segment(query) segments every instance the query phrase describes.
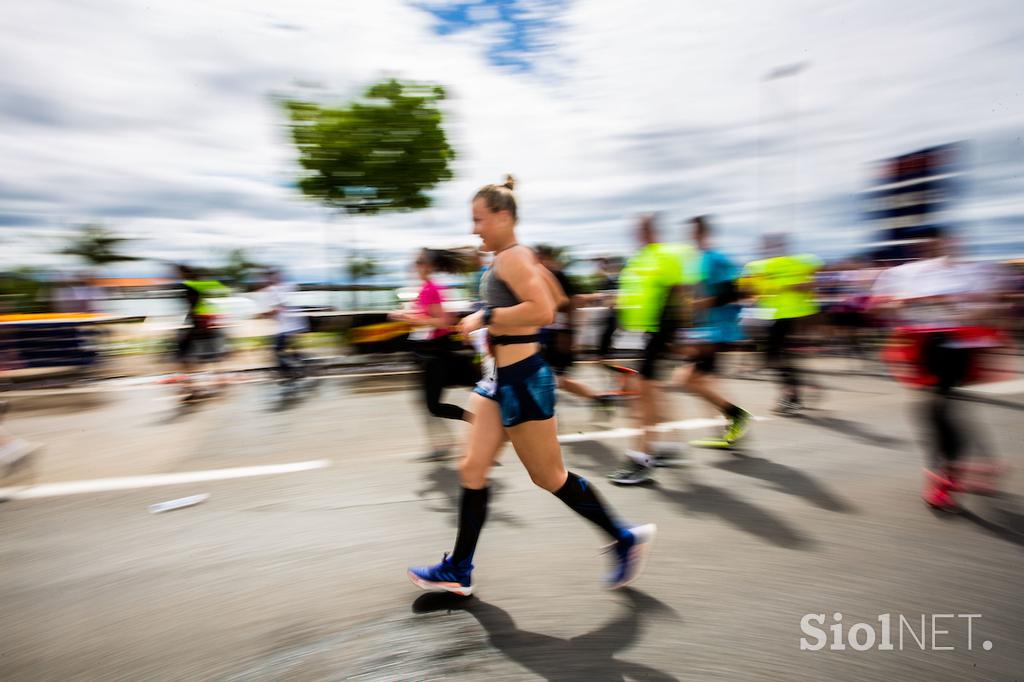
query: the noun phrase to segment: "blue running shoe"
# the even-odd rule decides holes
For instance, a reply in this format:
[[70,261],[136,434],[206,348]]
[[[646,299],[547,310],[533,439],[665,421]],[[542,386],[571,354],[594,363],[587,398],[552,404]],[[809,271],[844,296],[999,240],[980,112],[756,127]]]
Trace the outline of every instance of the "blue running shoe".
[[408,575],[411,581],[422,589],[446,591],[463,596],[468,596],[472,595],[471,574],[473,567],[468,561],[457,564],[451,561],[447,552],[439,564],[432,566],[412,567],[408,569]]
[[646,524],[628,529],[629,539],[612,544],[608,549],[614,552],[615,560],[615,567],[608,581],[609,589],[618,589],[628,586],[638,578],[644,567],[646,559],[655,537],[657,529],[655,524]]

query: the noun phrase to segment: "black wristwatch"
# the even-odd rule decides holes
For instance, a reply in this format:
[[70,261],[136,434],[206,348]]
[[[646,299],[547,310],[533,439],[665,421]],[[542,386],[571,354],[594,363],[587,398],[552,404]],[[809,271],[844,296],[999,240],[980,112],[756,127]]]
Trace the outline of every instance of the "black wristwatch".
[[483,308],[483,322],[485,326],[490,326],[493,315],[494,310],[491,306],[487,306]]

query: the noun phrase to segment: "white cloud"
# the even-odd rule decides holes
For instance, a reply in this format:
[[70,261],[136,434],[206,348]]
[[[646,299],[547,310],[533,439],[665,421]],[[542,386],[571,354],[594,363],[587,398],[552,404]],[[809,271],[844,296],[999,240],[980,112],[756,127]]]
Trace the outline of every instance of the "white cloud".
[[[866,186],[870,160],[956,139],[978,140],[971,157],[974,174],[988,186],[969,195],[961,212],[984,238],[986,225],[1024,219],[1018,197],[1024,160],[1021,133],[1022,14],[1013,2],[804,3],[578,2],[569,5],[540,53],[529,53],[536,70],[527,74],[489,64],[486,53],[507,27],[497,20],[439,37],[428,12],[391,0],[368,3],[238,1],[217,3],[39,0],[12,5],[0,18],[0,238],[0,265],[52,261],[53,239],[34,238],[77,221],[101,219],[139,240],[132,248],[169,259],[215,255],[242,245],[264,258],[284,258],[296,270],[317,268],[354,233],[360,246],[389,251],[469,241],[468,199],[478,186],[512,172],[520,177],[524,241],[564,241],[587,253],[630,249],[630,222],[640,210],[663,209],[673,228],[688,214],[712,212],[723,227],[722,243],[740,254],[750,253],[760,230],[785,228],[793,195],[798,201],[798,242],[833,256],[855,247],[863,231],[852,196]],[[442,82],[454,96],[446,104],[452,141],[459,152],[455,180],[438,189],[436,207],[416,214],[342,219],[327,233],[325,212],[288,189],[294,159],[272,93],[351,96],[373,79],[388,75]],[[798,77],[765,82],[768,71],[798,61],[808,65]]]

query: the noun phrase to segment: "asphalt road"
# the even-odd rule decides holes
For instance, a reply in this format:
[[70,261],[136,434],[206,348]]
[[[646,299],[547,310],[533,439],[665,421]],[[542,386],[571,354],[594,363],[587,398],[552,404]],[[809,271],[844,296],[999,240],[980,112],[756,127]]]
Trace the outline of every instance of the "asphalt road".
[[[625,519],[659,525],[659,536],[646,572],[633,590],[605,592],[603,538],[552,496],[533,487],[510,448],[495,471],[492,509],[476,558],[476,597],[467,601],[426,595],[405,579],[407,565],[436,562],[452,544],[458,485],[453,462],[422,462],[430,447],[412,376],[329,380],[294,404],[281,406],[270,383],[234,385],[225,397],[182,413],[168,388],[150,383],[114,384],[86,393],[15,396],[6,428],[47,446],[19,479],[5,481],[0,514],[0,680],[810,680],[1024,680],[1024,602],[1022,598],[1024,393],[999,392],[961,406],[979,436],[977,450],[1000,456],[1013,466],[999,497],[967,496],[963,515],[934,515],[919,500],[922,451],[914,415],[914,395],[891,382],[825,363],[819,407],[800,418],[771,417],[774,386],[761,375],[728,381],[726,391],[764,420],[757,422],[743,454],[691,450],[683,467],[661,470],[656,485],[623,489],[605,482],[627,443],[625,415],[596,423],[589,407],[568,397],[560,401],[560,427],[569,468],[590,478]],[[677,428],[665,435],[680,441],[703,436],[709,411],[688,396],[670,396]],[[880,639],[882,614],[891,614],[893,650],[833,650],[833,624],[865,644],[868,625]],[[825,649],[801,651],[801,618],[824,613]],[[196,494],[211,495],[197,506],[151,515],[148,505]],[[601,380],[592,366],[579,374],[589,381]],[[464,403],[465,389],[450,394]]]

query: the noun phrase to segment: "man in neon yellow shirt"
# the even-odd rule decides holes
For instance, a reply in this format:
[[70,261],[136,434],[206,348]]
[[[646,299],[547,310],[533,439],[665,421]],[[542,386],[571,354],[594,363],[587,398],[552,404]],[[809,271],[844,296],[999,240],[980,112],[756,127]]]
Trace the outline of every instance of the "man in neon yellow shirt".
[[639,372],[639,392],[636,416],[640,430],[636,450],[627,450],[627,467],[609,476],[613,484],[628,485],[643,483],[651,479],[655,465],[667,463],[668,457],[658,455],[659,448],[652,439],[652,430],[661,416],[658,407],[664,403],[658,383],[659,367],[678,326],[687,297],[687,291],[698,279],[695,250],[686,245],[659,243],[653,215],[641,218],[637,233],[641,248],[628,262],[620,275],[617,305],[620,326],[627,331],[644,333],[646,339],[644,353]]
[[800,379],[794,360],[792,350],[794,336],[802,320],[817,313],[819,308],[814,291],[814,278],[822,263],[817,257],[809,254],[791,255],[787,253],[786,239],[782,234],[764,236],[764,251],[768,257],[748,263],[740,280],[746,290],[755,296],[764,318],[770,320],[765,355],[769,365],[778,370],[783,387],[782,395],[775,411],[784,415],[797,414],[802,408],[800,397]]
[[216,325],[217,308],[211,297],[225,294],[229,290],[218,281],[210,279],[201,279],[192,268],[186,265],[179,265],[178,269],[181,279],[179,287],[187,307],[183,325],[178,335],[176,356],[179,365],[181,390],[181,398],[186,404],[216,392],[201,390],[194,385],[192,375],[195,369],[195,364],[200,361],[213,362],[221,355],[222,332]]

